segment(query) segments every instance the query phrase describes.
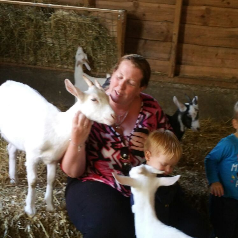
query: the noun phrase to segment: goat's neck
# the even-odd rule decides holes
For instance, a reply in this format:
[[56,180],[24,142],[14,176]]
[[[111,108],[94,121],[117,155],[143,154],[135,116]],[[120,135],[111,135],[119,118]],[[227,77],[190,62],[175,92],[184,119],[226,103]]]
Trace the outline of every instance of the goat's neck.
[[77,111],[80,110],[78,104],[77,106],[76,103],[74,105],[70,107],[67,111],[63,112],[60,112],[57,118],[58,122],[58,130],[61,131],[63,130],[64,132],[63,134],[69,139],[72,127],[72,124],[73,118]]
[[155,211],[154,206],[155,208],[155,191],[152,193],[148,193],[134,194],[134,198],[135,202],[134,209],[136,219],[140,222],[144,222],[146,220],[152,219],[152,220],[156,219],[157,220]]

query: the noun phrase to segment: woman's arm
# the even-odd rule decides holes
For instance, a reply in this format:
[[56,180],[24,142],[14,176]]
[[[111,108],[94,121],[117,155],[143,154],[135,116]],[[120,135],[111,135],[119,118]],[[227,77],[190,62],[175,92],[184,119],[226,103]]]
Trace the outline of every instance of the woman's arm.
[[61,167],[64,172],[69,176],[73,178],[79,177],[80,176],[84,173],[86,164],[86,160],[85,143],[89,135],[91,129],[92,123],[90,120],[85,117],[85,115],[80,112],[77,112],[73,120],[72,125],[72,129],[70,142],[68,147],[61,161]]

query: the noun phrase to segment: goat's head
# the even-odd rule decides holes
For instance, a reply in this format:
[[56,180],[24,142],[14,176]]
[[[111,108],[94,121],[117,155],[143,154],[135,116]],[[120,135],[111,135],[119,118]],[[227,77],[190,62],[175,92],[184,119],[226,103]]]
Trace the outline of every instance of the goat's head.
[[161,177],[157,178],[156,175],[159,174],[163,174],[164,172],[165,171],[160,171],[148,165],[147,165],[141,164],[143,165],[137,166],[132,168],[129,173],[130,177],[121,175],[116,175],[118,174],[113,173],[114,178],[121,184],[124,185],[131,186],[132,190],[133,193],[139,190],[143,191],[145,194],[146,192],[145,191],[151,191],[149,192],[156,191],[156,189],[160,186],[169,186],[174,184],[180,177],[180,175],[179,175],[172,177]]
[[89,86],[87,91],[83,92],[72,84],[68,79],[65,79],[65,85],[68,92],[69,92],[77,98],[77,102],[76,103],[78,106],[78,110],[79,110],[90,120],[109,125],[113,125],[115,122],[115,113],[111,107],[109,103],[109,98],[99,83],[95,80],[95,84],[92,83],[89,79],[84,76],[83,77],[84,79],[88,85]]
[[173,99],[174,102],[180,112],[181,115],[180,119],[183,124],[186,128],[193,129],[191,130],[197,131],[200,129],[199,116],[198,97],[199,96],[195,96],[192,100],[190,98],[190,102],[184,104],[179,102],[176,96],[174,96]]
[[84,64],[89,71],[91,70],[91,68],[88,63],[89,63],[88,60],[86,52],[85,54],[84,52],[82,48],[82,47],[79,46],[76,53],[75,57],[76,63],[76,67],[81,66]]

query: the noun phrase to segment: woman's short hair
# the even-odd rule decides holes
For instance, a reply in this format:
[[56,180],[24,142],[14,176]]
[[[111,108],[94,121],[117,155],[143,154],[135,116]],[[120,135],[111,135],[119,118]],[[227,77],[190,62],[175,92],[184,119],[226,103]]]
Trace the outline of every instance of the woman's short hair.
[[136,54],[127,54],[129,55],[125,55],[122,57],[121,58],[113,68],[113,72],[115,72],[118,68],[122,61],[127,60],[131,61],[134,66],[141,70],[141,71],[143,75],[143,79],[142,77],[140,87],[146,87],[148,86],[151,74],[151,70],[150,66],[148,62],[143,56]]

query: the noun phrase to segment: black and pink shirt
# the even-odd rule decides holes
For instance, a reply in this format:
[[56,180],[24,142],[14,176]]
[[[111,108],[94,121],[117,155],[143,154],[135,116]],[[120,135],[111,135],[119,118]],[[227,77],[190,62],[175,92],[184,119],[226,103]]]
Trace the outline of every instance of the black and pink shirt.
[[157,101],[152,97],[146,94],[142,93],[141,94],[142,101],[141,105],[141,109],[137,120],[133,130],[128,136],[122,138],[120,134],[116,132],[112,126],[108,126],[104,124],[99,124],[95,122],[92,127],[90,135],[88,139],[86,147],[87,159],[87,168],[85,173],[82,177],[78,178],[83,181],[92,180],[102,182],[111,186],[123,193],[124,196],[130,196],[130,189],[120,184],[116,183],[112,173],[123,174],[122,166],[121,153],[122,148],[127,147],[130,155],[130,162],[133,167],[139,165],[145,161],[144,154],[139,151],[132,150],[130,149],[131,143],[131,137],[134,131],[138,130],[138,128],[144,128],[151,131],[161,128],[167,129],[171,130],[172,129],[168,121],[168,120]]

